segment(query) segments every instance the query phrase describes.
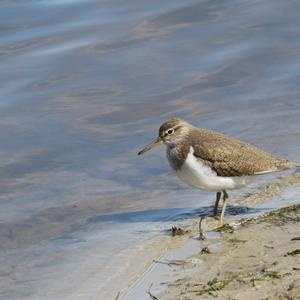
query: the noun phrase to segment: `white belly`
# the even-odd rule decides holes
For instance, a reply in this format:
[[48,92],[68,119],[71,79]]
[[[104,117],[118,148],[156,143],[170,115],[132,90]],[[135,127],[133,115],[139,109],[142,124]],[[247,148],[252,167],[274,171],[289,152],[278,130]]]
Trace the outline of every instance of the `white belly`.
[[205,165],[193,155],[194,151],[192,147],[185,161],[180,170],[176,171],[177,175],[182,181],[191,186],[197,188],[212,191],[218,191],[236,189],[240,188],[244,186],[248,183],[254,178],[253,176],[233,177],[226,177],[218,176],[217,173],[207,166]]

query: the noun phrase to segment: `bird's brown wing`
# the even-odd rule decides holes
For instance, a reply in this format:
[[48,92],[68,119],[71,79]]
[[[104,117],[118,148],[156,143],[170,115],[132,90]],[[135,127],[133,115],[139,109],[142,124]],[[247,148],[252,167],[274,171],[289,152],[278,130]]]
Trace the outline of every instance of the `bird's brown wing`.
[[227,136],[227,135],[209,130],[203,129],[195,129],[198,134],[191,134],[195,137],[192,143],[194,150],[194,155],[204,163],[212,168],[220,176],[228,177],[235,176],[239,176],[256,175],[268,173],[291,168],[295,165],[291,162],[272,155],[261,150],[253,146],[243,142],[235,138]]

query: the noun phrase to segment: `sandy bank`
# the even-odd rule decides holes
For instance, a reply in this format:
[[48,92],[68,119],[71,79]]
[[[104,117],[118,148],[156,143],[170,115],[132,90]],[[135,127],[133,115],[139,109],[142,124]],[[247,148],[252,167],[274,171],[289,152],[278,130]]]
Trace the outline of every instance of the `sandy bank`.
[[217,298],[224,299],[300,299],[300,205],[295,205],[287,208],[280,209],[262,216],[241,221],[241,225],[236,229],[228,229],[220,233],[220,242],[223,246],[205,251],[201,251],[191,257],[183,264],[177,267],[177,272],[191,270],[189,275],[168,285],[167,291],[162,295],[157,296],[158,300],[193,299],[213,299]]

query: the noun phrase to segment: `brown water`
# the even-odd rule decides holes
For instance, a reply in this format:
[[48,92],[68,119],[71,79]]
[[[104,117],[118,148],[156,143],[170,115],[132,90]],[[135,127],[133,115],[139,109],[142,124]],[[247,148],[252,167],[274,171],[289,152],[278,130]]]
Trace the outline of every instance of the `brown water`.
[[137,271],[134,261],[164,229],[176,222],[190,219],[209,212],[213,194],[188,188],[177,180],[167,164],[163,148],[140,158],[136,156],[136,151],[155,138],[160,123],[171,116],[181,116],[195,125],[219,130],[253,143],[273,153],[300,162],[300,1],[101,1],[89,0],[9,1],[0,2],[0,77],[1,81],[0,124],[1,147],[0,152],[0,299],[109,299],[124,280],[124,275]]

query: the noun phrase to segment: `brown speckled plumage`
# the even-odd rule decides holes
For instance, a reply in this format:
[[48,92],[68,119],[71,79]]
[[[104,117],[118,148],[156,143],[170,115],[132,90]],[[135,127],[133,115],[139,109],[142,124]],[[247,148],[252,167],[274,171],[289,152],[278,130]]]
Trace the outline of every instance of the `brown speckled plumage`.
[[261,150],[249,144],[243,142],[235,138],[227,136],[227,135],[209,130],[193,128],[190,135],[187,138],[194,149],[194,155],[200,159],[206,164],[216,171],[218,175],[226,177],[231,176],[238,176],[253,175],[288,169],[294,166],[293,162],[279,158]]
[[[180,142],[169,146],[173,161],[172,167],[177,171],[181,166],[188,154],[192,145],[194,151],[194,155],[206,165],[210,167],[220,176],[226,177],[255,175],[278,171],[288,169],[296,166],[296,164],[284,159],[277,157],[259,149],[252,145],[243,142],[233,137],[221,133],[206,129],[196,128],[181,119],[175,118],[167,121],[160,127],[159,134],[163,139],[163,134],[168,128],[175,127],[177,132],[176,134],[181,137]],[[184,129],[184,132],[179,132]]]

